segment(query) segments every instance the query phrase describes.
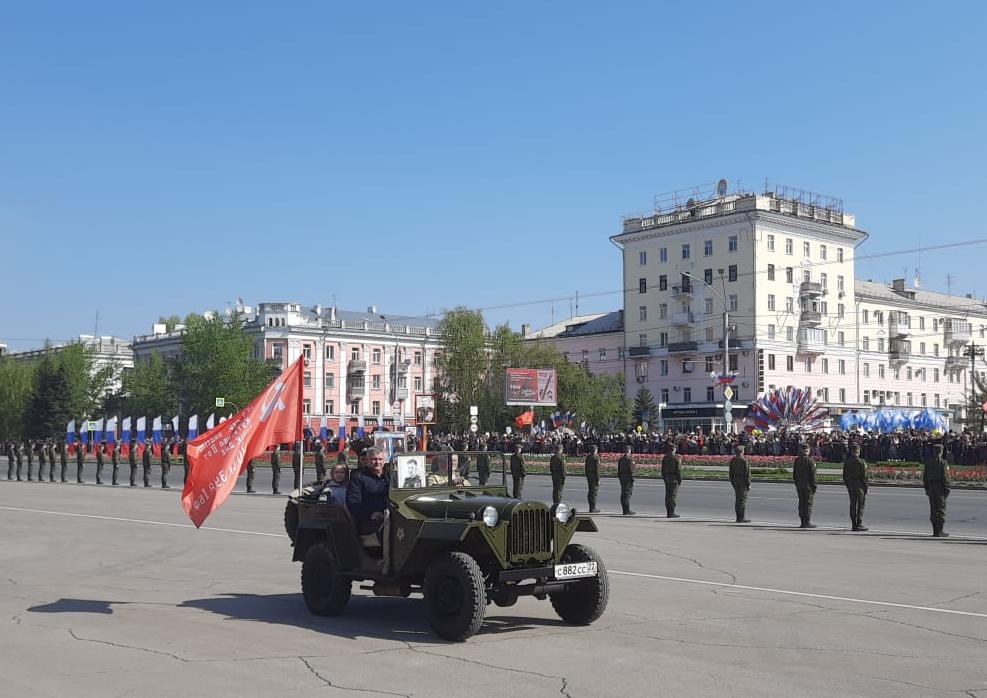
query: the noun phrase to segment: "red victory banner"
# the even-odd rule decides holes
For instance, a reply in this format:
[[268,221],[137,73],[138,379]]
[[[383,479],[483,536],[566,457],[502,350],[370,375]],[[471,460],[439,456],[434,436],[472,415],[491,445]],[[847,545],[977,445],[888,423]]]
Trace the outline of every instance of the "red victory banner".
[[298,441],[302,434],[302,400],[303,358],[298,359],[241,411],[187,444],[187,455],[190,465],[190,473],[182,494],[182,506],[198,529],[210,514],[222,505],[234,488],[237,478],[250,460],[263,454],[270,445]]

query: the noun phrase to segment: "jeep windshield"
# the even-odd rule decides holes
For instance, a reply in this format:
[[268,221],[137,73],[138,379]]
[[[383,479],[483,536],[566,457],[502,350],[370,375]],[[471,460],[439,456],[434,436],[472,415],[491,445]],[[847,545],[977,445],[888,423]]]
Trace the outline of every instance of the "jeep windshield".
[[487,480],[493,470],[503,474],[503,463],[502,454],[488,451],[474,451],[462,452],[445,451],[441,452],[414,452],[395,454],[391,467],[391,486],[400,489],[424,489],[436,487],[475,488],[489,486]]

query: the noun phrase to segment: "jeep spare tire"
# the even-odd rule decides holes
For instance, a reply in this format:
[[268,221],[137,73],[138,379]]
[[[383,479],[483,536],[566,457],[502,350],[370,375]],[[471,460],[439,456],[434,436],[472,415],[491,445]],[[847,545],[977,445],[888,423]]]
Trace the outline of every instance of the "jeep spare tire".
[[486,594],[483,575],[477,563],[470,555],[460,552],[448,552],[436,557],[427,569],[423,586],[423,592],[428,611],[429,623],[436,634],[441,638],[452,641],[463,641],[478,632],[484,620],[486,607]]

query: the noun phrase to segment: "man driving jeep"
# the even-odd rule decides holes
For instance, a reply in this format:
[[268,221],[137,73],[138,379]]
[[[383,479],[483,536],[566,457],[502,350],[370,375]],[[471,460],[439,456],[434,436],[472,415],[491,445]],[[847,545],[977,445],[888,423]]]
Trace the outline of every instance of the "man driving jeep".
[[383,451],[375,446],[366,450],[365,458],[366,462],[365,467],[353,473],[347,486],[346,504],[356,523],[360,535],[372,534],[378,529],[388,502],[389,483],[384,474],[385,458]]

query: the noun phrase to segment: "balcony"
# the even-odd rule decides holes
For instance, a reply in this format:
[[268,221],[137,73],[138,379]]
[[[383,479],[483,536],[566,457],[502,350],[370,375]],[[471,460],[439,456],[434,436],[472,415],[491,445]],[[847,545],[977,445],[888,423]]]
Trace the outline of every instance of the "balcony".
[[800,298],[817,298],[823,295],[824,290],[820,282],[803,281],[800,286]]
[[946,371],[961,371],[969,365],[967,359],[961,356],[950,356],[946,357],[945,368]]
[[692,284],[680,284],[672,286],[672,298],[683,299],[691,298],[694,292]]
[[815,310],[803,310],[800,315],[800,326],[815,328],[821,324],[822,320],[822,316],[820,312]]
[[678,326],[685,326],[693,324],[695,320],[693,312],[678,312],[671,315],[672,324]]
[[906,341],[892,339],[890,343],[889,362],[892,366],[899,366],[909,361],[910,355],[910,342]]
[[634,347],[630,347],[628,350],[628,355],[633,358],[638,358],[647,357],[651,355],[651,348],[648,346],[638,346]]
[[676,353],[697,352],[698,348],[698,343],[695,341],[683,341],[681,342],[670,343],[667,348],[669,353]]
[[346,389],[346,393],[348,401],[362,397],[365,389],[365,383],[361,382],[357,383],[347,383]]
[[698,344],[698,352],[705,354],[710,354],[719,352],[722,348],[722,342],[716,341],[712,341],[708,342],[702,342]]
[[888,321],[889,333],[891,337],[897,337],[902,338],[907,337],[910,331],[910,321],[909,316],[905,313],[896,313],[892,312],[889,316]]
[[943,320],[943,324],[945,335],[945,341],[947,345],[960,345],[968,343],[971,339],[972,335],[972,326],[969,322],[952,319]]
[[347,374],[362,374],[366,372],[367,368],[367,362],[364,360],[350,360],[347,365]]
[[826,349],[826,334],[825,330],[813,329],[799,329],[797,336],[797,354],[806,355],[817,355],[825,353]]

